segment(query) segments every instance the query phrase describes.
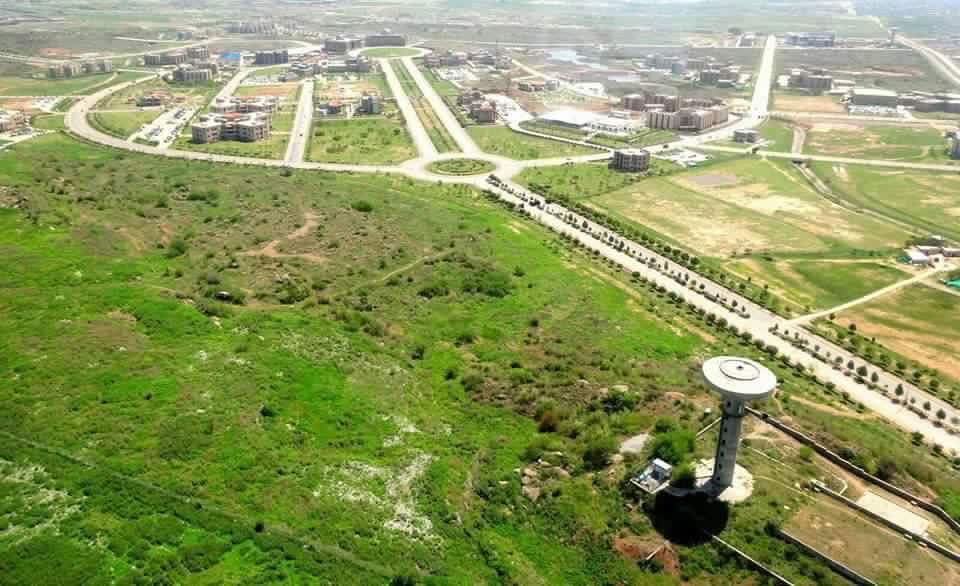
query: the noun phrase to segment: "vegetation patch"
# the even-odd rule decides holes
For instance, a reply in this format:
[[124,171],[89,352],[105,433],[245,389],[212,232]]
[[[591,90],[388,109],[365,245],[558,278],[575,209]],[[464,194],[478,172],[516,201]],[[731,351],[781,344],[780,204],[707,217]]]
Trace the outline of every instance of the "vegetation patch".
[[312,161],[334,163],[369,164],[395,164],[416,157],[417,153],[408,132],[400,120],[394,117],[355,117],[349,120],[315,120],[312,131],[313,135],[309,147],[307,158]]
[[518,133],[506,127],[500,126],[469,126],[467,131],[477,144],[479,148],[485,152],[510,158],[520,160],[573,156],[596,154],[600,151],[586,147]]
[[432,172],[445,175],[475,175],[489,173],[495,170],[495,165],[487,161],[475,159],[467,159],[447,159],[434,162],[429,165],[427,169]]

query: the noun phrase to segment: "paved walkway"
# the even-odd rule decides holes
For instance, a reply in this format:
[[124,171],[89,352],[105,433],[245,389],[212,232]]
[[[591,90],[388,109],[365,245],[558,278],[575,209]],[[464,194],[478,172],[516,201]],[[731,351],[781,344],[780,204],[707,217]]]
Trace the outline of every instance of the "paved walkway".
[[311,126],[312,125],[314,81],[308,78],[302,85],[295,119],[289,136],[285,160],[287,164],[303,162],[307,145],[312,138]]

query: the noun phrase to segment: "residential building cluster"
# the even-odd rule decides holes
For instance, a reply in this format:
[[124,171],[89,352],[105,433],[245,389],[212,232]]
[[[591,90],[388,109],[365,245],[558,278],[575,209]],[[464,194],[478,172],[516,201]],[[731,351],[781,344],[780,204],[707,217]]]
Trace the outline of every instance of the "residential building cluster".
[[0,132],[11,132],[17,130],[26,125],[27,119],[23,112],[16,110],[0,110]]
[[621,105],[625,110],[647,112],[648,117],[655,113],[675,113],[685,110],[694,110],[694,109],[715,111],[714,116],[718,123],[726,122],[729,114],[721,99],[687,98],[682,98],[678,95],[661,93],[643,92],[625,95],[621,100]]
[[459,67],[471,64],[492,66],[500,70],[510,70],[514,65],[509,57],[495,54],[487,50],[481,49],[469,52],[448,50],[443,52],[434,52],[424,56],[424,62],[427,67],[435,69],[441,67]]
[[225,28],[228,33],[241,34],[253,34],[269,36],[277,36],[285,34],[291,34],[298,31],[298,27],[285,25],[270,21],[239,21],[228,23]]
[[108,73],[113,71],[113,62],[104,58],[103,60],[97,60],[78,62],[66,62],[53,64],[48,67],[47,74],[47,78],[56,79],[69,78],[81,75],[103,73]]
[[644,149],[637,148],[633,149],[623,149],[614,151],[609,167],[616,170],[631,172],[643,172],[649,170],[650,161],[651,157],[650,152]]
[[192,142],[200,144],[207,144],[227,140],[246,142],[256,142],[270,137],[272,124],[270,113],[256,111],[245,113],[234,111],[227,113],[211,113],[200,116],[198,120],[191,125]]
[[807,69],[803,68],[796,68],[790,70],[788,81],[788,88],[793,89],[802,90],[817,94],[830,91],[833,87],[834,80],[832,75],[820,68]]
[[340,97],[324,96],[316,101],[315,106],[317,114],[324,117],[346,115],[380,115],[383,111],[383,100],[381,96],[372,92],[365,92],[358,99],[354,97],[350,98]]
[[937,112],[960,113],[960,94],[939,92],[940,93],[924,92],[913,92],[898,95],[898,104],[907,107],[912,107],[915,111],[922,112]]
[[457,97],[457,104],[466,111],[470,118],[479,123],[494,123],[497,119],[497,112],[496,103],[487,99],[481,91],[477,90],[472,90],[461,94]]
[[734,87],[740,78],[741,70],[741,66],[731,65],[728,65],[718,68],[714,66],[710,68],[700,70],[697,76],[699,83],[706,85],[712,85],[721,88],[730,88]]
[[170,75],[171,80],[180,83],[197,83],[208,82],[214,79],[219,69],[216,63],[191,64],[188,63],[177,66]]
[[161,67],[163,66],[180,65],[189,62],[195,62],[210,59],[209,48],[205,45],[194,47],[189,47],[183,50],[144,55],[143,59],[145,66]]
[[834,47],[836,44],[836,32],[788,32],[784,39],[786,45],[801,47]]
[[142,94],[136,98],[135,104],[139,107],[154,107],[163,106],[174,100],[172,93],[158,90]]
[[548,79],[544,80],[540,79],[535,79],[533,80],[523,80],[517,82],[517,88],[521,91],[532,93],[535,93],[547,91],[557,91],[560,87],[560,81],[556,79]]
[[759,140],[760,136],[758,131],[753,129],[738,129],[734,131],[734,141],[738,143],[749,144],[754,144]]

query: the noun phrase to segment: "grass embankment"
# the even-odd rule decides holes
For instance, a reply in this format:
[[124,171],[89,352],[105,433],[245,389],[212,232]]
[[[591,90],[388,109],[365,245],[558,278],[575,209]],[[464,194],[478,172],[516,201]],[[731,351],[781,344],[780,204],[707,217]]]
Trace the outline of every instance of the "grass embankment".
[[[778,152],[791,152],[793,143],[794,132],[791,124],[779,120],[769,119],[763,123],[759,129],[760,135],[763,140],[770,141],[763,149]],[[738,144],[735,146],[746,147],[751,145]]]
[[315,120],[313,126],[313,137],[308,147],[307,159],[312,161],[336,163],[369,164],[394,164],[417,157],[417,152],[405,127],[397,118],[375,117],[358,117],[348,120]]
[[126,139],[136,132],[143,126],[151,122],[159,116],[160,111],[135,111],[131,112],[94,112],[89,115],[91,125],[105,133],[121,138]]
[[548,139],[531,136],[515,132],[503,126],[471,126],[466,129],[478,146],[483,152],[520,160],[596,154],[600,151],[587,147],[559,142]]

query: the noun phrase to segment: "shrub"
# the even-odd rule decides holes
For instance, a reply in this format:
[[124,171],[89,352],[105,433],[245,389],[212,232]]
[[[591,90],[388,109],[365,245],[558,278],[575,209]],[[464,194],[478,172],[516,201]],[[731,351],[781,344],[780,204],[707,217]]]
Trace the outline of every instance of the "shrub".
[[696,476],[694,468],[689,462],[673,468],[670,482],[674,487],[691,489],[695,487]]
[[356,211],[364,213],[368,213],[372,212],[374,208],[372,204],[364,200],[359,200],[351,203],[351,207]]
[[675,465],[682,463],[688,455],[693,452],[695,443],[695,433],[684,429],[675,429],[656,436],[653,446],[653,456]]
[[582,456],[585,467],[589,470],[598,470],[604,467],[615,450],[616,446],[614,439],[609,436],[602,436],[590,440]]
[[174,238],[167,247],[166,256],[169,258],[173,258],[181,256],[186,253],[188,249],[188,245],[186,241],[180,238]]

